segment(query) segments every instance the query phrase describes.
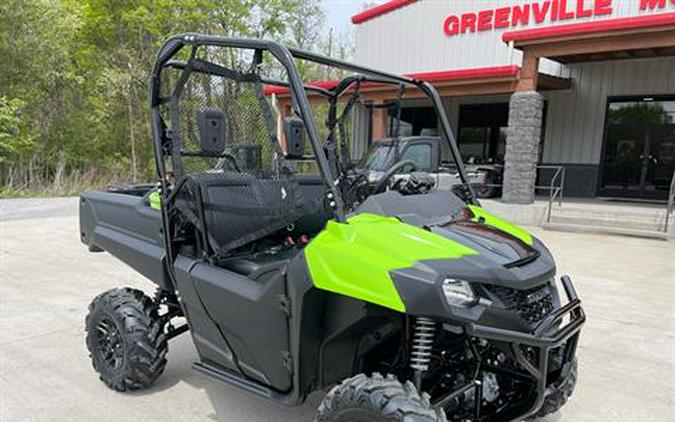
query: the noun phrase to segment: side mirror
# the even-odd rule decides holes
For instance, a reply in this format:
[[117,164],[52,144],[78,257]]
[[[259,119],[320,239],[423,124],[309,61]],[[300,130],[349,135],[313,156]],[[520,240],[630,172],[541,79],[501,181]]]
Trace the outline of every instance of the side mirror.
[[300,159],[298,158],[303,158],[305,151],[305,127],[304,123],[300,118],[294,117],[289,117],[284,119],[284,131],[286,142],[286,157]]

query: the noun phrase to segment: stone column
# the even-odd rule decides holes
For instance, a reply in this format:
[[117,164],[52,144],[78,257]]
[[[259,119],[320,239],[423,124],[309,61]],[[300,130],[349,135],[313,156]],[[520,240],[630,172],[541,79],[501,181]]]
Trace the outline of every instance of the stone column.
[[539,155],[539,147],[541,138],[544,100],[542,95],[535,91],[515,92],[511,97],[509,114],[502,199],[505,203],[524,204],[529,204],[534,202],[536,175],[536,167]]

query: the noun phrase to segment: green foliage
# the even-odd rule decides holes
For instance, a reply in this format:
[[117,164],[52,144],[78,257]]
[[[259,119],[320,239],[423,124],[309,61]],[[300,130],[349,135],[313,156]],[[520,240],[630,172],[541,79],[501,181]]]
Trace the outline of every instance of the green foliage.
[[5,97],[0,97],[0,163],[6,162],[13,157],[19,155],[30,148],[32,144],[27,130],[27,126],[22,116],[22,109],[25,105],[24,102],[18,99],[8,99]]
[[[50,189],[65,193],[69,185],[105,184],[126,180],[153,180],[155,176],[148,115],[147,80],[156,53],[164,40],[170,35],[183,32],[198,32],[230,36],[263,37],[280,40],[305,48],[325,51],[326,40],[320,29],[324,19],[319,0],[2,0],[0,4],[0,136],[0,193]],[[325,77],[318,69],[301,67],[303,74],[312,80]]]

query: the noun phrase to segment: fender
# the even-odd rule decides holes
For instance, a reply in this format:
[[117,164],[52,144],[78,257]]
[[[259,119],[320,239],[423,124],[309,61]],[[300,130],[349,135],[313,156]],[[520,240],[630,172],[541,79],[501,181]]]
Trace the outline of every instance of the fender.
[[417,227],[402,222],[396,218],[370,214],[359,214],[350,218],[344,223],[329,221],[325,229],[304,249],[309,270],[315,287],[325,290],[362,300],[404,313],[406,308],[390,276],[391,271],[414,266],[417,261],[439,259],[454,259],[469,255],[476,255],[478,252],[460,243]]

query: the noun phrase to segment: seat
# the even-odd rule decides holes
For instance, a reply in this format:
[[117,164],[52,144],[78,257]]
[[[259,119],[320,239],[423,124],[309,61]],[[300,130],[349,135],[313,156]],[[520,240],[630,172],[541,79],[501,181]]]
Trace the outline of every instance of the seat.
[[176,207],[191,220],[196,227],[200,227],[197,190],[201,196],[208,243],[217,257],[226,257],[229,251],[263,238],[268,235],[290,225],[302,215],[302,200],[292,179],[260,179],[249,173],[228,171],[217,171],[191,175],[176,203]]
[[[176,197],[176,207],[201,233],[211,256],[218,259],[229,257],[238,248],[261,239],[286,227],[290,228],[304,215],[310,217],[301,225],[312,229],[321,224],[322,216],[317,214],[317,206],[323,204],[322,199],[306,201],[291,168],[285,162],[274,133],[265,131],[274,127],[263,124],[267,120],[259,115],[258,126],[245,133],[231,132],[241,126],[227,120],[224,112],[215,108],[206,108],[194,114],[199,130],[199,151],[182,152],[183,156],[202,157],[228,157],[231,166],[216,166],[217,170],[184,175]],[[321,188],[311,181],[311,191]],[[255,144],[242,143],[244,137]],[[261,109],[268,106],[263,98]],[[244,265],[240,271],[248,271]]]

